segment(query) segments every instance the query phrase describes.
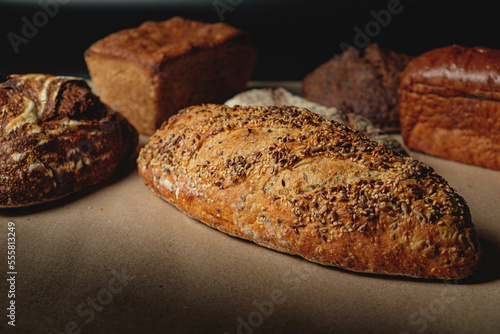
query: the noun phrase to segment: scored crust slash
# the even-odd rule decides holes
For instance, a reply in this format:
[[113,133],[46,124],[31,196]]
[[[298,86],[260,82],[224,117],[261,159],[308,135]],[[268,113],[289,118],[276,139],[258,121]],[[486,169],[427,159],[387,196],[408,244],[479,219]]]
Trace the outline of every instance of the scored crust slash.
[[99,98],[92,93],[85,80],[72,77],[64,77],[41,74],[5,75],[0,82],[0,207],[19,207],[37,204],[61,198],[108,179],[116,170],[118,166],[136,152],[138,134],[126,119],[100,102]]
[[231,107],[209,104],[185,108],[161,127],[141,151],[138,160],[139,173],[148,187],[159,196],[198,220],[221,231],[282,252],[301,256],[316,263],[341,267],[352,271],[440,279],[463,278],[472,274],[478,263],[481,252],[467,204],[446,181],[429,167],[408,157],[400,155],[344,126],[321,117],[307,110],[294,107]]

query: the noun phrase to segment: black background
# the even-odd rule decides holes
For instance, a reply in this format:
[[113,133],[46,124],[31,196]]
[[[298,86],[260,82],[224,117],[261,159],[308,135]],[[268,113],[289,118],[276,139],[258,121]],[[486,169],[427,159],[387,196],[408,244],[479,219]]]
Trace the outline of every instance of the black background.
[[[355,45],[356,28],[365,32],[366,24],[376,22],[372,13],[387,9],[388,3],[395,0],[380,1],[256,0],[202,0],[194,1],[170,0],[154,2],[137,0],[135,5],[130,0],[119,5],[105,1],[61,0],[56,13],[38,28],[38,32],[25,43],[19,45],[17,54],[7,36],[22,35],[23,19],[33,23],[34,15],[43,10],[38,1],[0,1],[0,73],[27,73],[31,72],[88,76],[83,57],[84,50],[95,41],[113,32],[126,28],[135,27],[147,20],[165,20],[173,16],[177,16],[209,22],[221,22],[214,4],[226,3],[231,9],[224,12],[223,21],[246,31],[252,35],[258,47],[259,57],[253,76],[253,80],[300,80],[310,71],[336,54],[341,52],[341,43]],[[390,22],[368,37],[370,41],[399,52],[417,55],[431,49],[452,44],[469,46],[480,45],[500,49],[500,1],[472,1],[462,2],[399,0],[400,13],[391,15]],[[44,3],[58,0],[39,0]]]

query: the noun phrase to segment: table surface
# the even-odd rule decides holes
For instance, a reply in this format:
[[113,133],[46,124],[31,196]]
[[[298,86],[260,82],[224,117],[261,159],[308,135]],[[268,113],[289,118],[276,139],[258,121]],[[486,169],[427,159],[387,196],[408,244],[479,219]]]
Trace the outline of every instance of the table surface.
[[[30,208],[0,211],[0,250],[6,255],[8,222],[14,222],[16,235],[16,289],[15,298],[7,298],[7,260],[3,255],[1,308],[3,313],[0,328],[2,333],[338,333],[500,333],[500,172],[441,159],[410,151],[411,156],[431,166],[451,184],[468,203],[484,252],[482,264],[475,275],[462,281],[425,280],[354,273],[339,269],[314,264],[297,257],[279,253],[221,233],[189,217],[153,194],[143,183],[133,162],[123,167],[112,180],[104,184],[49,204]],[[9,326],[6,319],[8,302],[13,299],[16,304],[16,327]],[[294,92],[299,88],[298,83],[267,83],[269,87],[284,86]]]

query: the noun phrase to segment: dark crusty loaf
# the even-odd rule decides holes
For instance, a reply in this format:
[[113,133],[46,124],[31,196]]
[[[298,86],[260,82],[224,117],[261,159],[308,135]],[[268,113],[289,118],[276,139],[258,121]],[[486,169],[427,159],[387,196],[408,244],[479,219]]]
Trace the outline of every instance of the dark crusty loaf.
[[500,50],[478,47],[470,48],[454,45],[430,51],[414,59],[405,70],[402,77],[399,91],[400,101],[401,132],[408,148],[420,151],[443,158],[500,170]]
[[307,99],[331,107],[335,107],[347,114],[351,113],[365,117],[377,126],[386,131],[399,131],[399,117],[397,107],[397,91],[401,73],[412,57],[411,56],[380,48],[377,44],[369,44],[361,54],[351,48],[347,49],[343,54],[336,56],[320,66],[306,76],[303,81],[302,95]]
[[307,110],[294,107],[231,107],[216,105],[200,105],[182,110],[152,136],[150,142],[142,149],[138,159],[139,173],[153,192],[193,217],[221,231],[282,252],[299,255],[313,262],[341,267],[354,271],[418,277],[463,278],[472,273],[480,258],[480,248],[466,203],[445,181],[428,167],[410,158],[399,155],[340,124],[325,119]]
[[121,162],[135,152],[138,139],[137,132],[124,118],[101,103],[91,91],[84,80],[71,77],[62,77],[40,74],[4,76],[0,81],[0,179],[0,207],[15,207],[31,205],[53,200],[68,195],[109,178]]
[[136,28],[123,30],[112,34],[94,43],[85,53],[85,58],[91,78],[102,101],[123,114],[140,133],[151,134],[167,119],[181,108],[200,103],[222,103],[227,99],[244,89],[251,75],[256,58],[256,52],[250,37],[234,27],[221,23],[212,24],[188,20],[178,17],[162,22],[146,22]]

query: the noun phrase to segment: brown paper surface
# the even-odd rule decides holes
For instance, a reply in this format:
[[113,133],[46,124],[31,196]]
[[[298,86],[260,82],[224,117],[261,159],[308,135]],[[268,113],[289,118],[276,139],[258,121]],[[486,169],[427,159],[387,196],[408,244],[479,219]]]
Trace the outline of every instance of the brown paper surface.
[[[189,217],[153,194],[142,182],[133,164],[124,167],[116,177],[105,184],[54,203],[30,208],[0,211],[1,292],[0,333],[321,333],[500,333],[500,172],[440,159],[411,151],[412,156],[431,166],[450,183],[469,204],[475,226],[484,250],[482,265],[474,276],[458,282],[414,279],[354,273],[339,269],[317,265],[297,257],[279,253],[221,233]],[[15,223],[16,251],[15,298],[8,298],[7,236],[9,222]],[[15,327],[8,325],[9,302],[15,300]]]

